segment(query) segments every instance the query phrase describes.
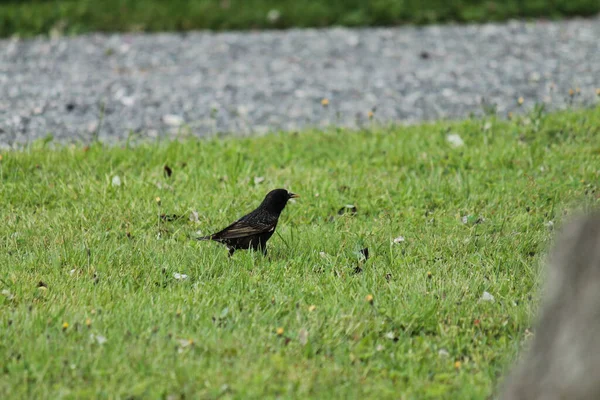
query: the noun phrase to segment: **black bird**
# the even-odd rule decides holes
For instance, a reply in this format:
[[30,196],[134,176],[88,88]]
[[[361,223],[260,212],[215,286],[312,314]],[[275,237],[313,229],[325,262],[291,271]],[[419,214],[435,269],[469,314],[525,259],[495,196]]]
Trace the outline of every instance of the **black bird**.
[[222,230],[214,234],[198,238],[198,240],[212,240],[226,245],[229,251],[229,257],[233,254],[235,250],[247,249],[260,250],[266,255],[266,243],[273,234],[277,225],[279,217],[286,205],[289,199],[299,197],[299,196],[284,189],[276,189],[269,192],[261,204],[255,210],[244,216]]

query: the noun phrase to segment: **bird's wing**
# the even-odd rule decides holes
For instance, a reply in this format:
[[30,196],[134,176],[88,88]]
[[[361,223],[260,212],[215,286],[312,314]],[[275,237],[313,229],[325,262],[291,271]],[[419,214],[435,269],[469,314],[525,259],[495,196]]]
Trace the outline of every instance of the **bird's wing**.
[[226,239],[232,239],[251,236],[254,235],[266,233],[275,230],[277,220],[274,223],[270,222],[266,222],[238,220],[226,228],[221,231],[209,236],[209,238],[213,240]]

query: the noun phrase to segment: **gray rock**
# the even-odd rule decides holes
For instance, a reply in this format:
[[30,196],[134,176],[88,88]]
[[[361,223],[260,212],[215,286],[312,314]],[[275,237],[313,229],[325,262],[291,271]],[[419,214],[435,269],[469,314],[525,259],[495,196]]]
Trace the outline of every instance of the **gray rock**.
[[501,399],[506,400],[595,400],[600,398],[600,343],[598,336],[600,329],[600,214],[580,218],[567,226],[557,240],[557,247],[550,264],[544,302],[531,347],[507,381]]

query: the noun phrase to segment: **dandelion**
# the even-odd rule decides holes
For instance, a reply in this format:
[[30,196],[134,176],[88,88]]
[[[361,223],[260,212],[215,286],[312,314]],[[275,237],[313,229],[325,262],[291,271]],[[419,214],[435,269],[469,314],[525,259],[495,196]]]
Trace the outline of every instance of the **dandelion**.
[[432,278],[432,274],[429,270],[427,273],[427,278],[430,279]]
[[570,97],[574,96],[575,92],[573,89],[569,89],[569,96],[572,96]]
[[313,312],[316,308],[316,306],[314,305],[310,305],[308,308],[309,312]]
[[[596,91],[595,90],[597,96],[600,96],[600,88],[597,88]],[[2,160],[2,156],[0,154],[0,160]]]
[[323,98],[321,101],[321,105],[325,107],[329,105],[329,100],[327,98]]
[[524,99],[523,97],[519,97],[517,101],[519,105],[522,105],[524,103]]
[[67,322],[63,322],[62,327],[63,331],[67,330],[69,327],[69,323]]
[[371,119],[374,117],[374,113],[373,111],[369,111],[367,114],[368,118]]
[[454,364],[454,368],[458,370],[459,369],[461,368],[462,364],[460,361],[456,361]]
[[92,322],[90,318],[88,318],[85,320],[85,324],[89,329],[91,326]]
[[373,295],[369,294],[365,298],[367,302],[371,304],[373,303],[374,299]]
[[282,336],[284,333],[284,329],[282,327],[278,327],[280,328],[277,328],[276,333],[278,336]]
[[155,200],[158,205],[162,204],[161,203],[161,199],[160,197],[156,197]]

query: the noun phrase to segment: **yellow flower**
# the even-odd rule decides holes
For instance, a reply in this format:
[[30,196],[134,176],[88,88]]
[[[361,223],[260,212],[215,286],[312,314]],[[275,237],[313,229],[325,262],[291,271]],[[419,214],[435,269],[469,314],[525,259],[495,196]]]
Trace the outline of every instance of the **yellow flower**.
[[156,197],[155,200],[158,205],[162,204],[161,203],[161,199],[160,197]]
[[456,361],[454,364],[455,369],[460,369],[462,364],[461,363],[460,361]]
[[[596,91],[596,95],[600,96],[600,88],[597,88]],[[2,159],[0,154],[0,161]]]
[[519,105],[522,105],[524,103],[524,99],[523,97],[519,97],[518,100],[517,99]]
[[63,322],[62,327],[63,330],[65,330],[69,328],[69,326],[68,322]]
[[316,308],[316,306],[314,305],[310,305],[308,308],[309,312],[311,312],[315,310]]
[[284,332],[284,329],[282,327],[278,327],[280,328],[277,328],[276,332],[278,336],[282,336]]
[[367,114],[368,118],[371,119],[375,116],[374,115],[373,111],[369,111]]
[[329,100],[327,98],[323,98],[321,101],[322,106],[328,106],[329,104]]
[[575,92],[573,89],[569,89],[569,94],[570,96],[574,96]]
[[374,299],[373,295],[369,294],[366,296],[366,300],[367,302],[372,304]]
[[427,273],[427,276],[430,280],[432,278],[432,274],[429,270]]
[[85,322],[85,324],[88,328],[90,327],[92,322],[90,318],[87,318]]

